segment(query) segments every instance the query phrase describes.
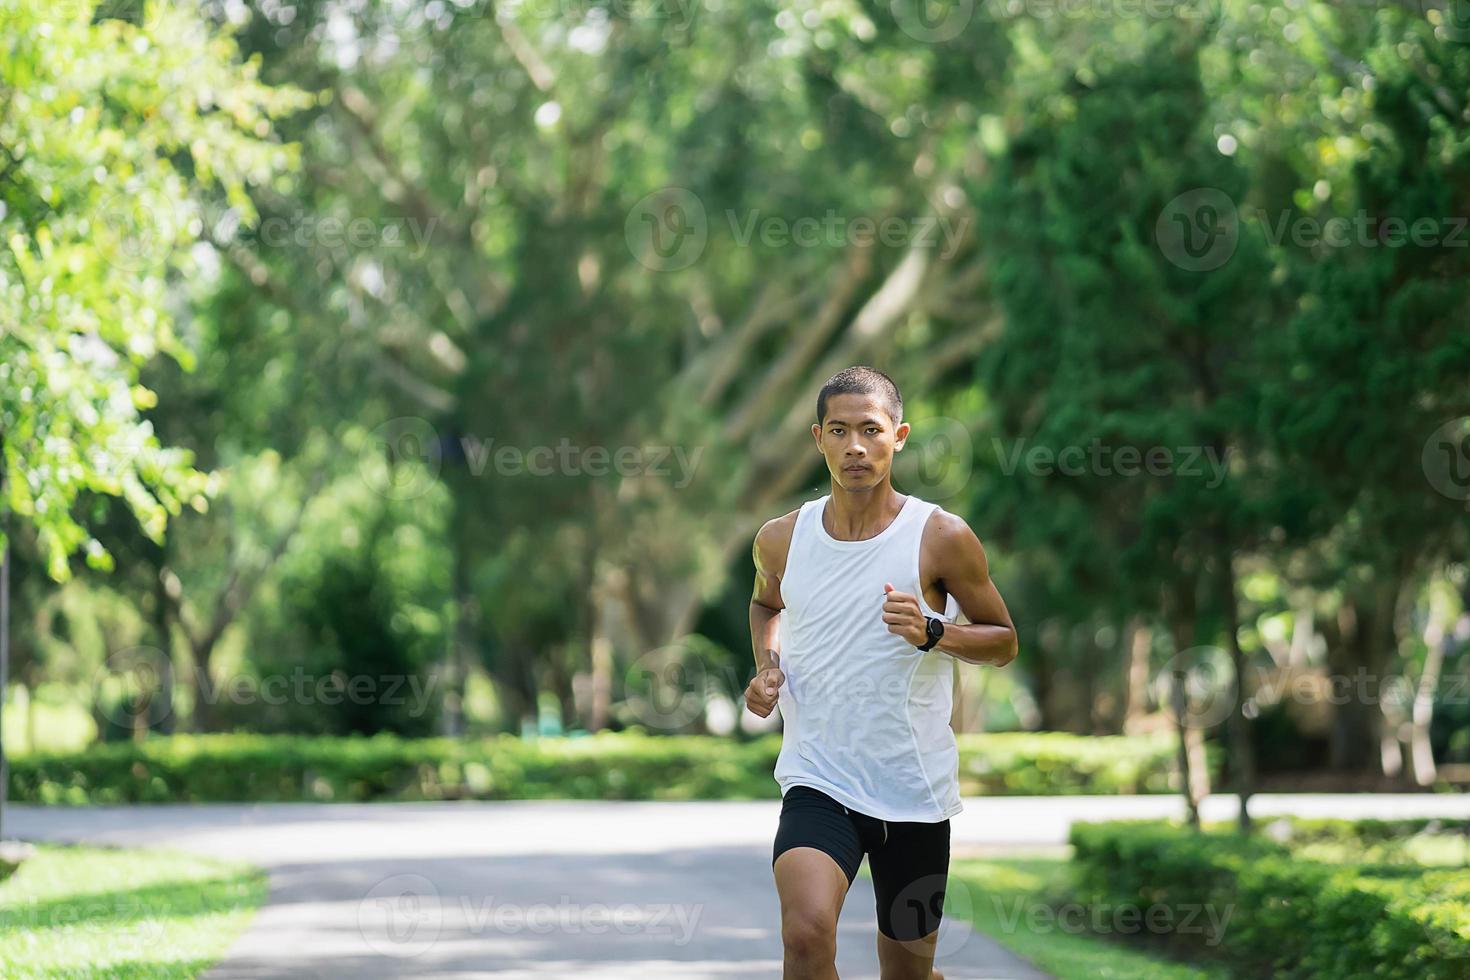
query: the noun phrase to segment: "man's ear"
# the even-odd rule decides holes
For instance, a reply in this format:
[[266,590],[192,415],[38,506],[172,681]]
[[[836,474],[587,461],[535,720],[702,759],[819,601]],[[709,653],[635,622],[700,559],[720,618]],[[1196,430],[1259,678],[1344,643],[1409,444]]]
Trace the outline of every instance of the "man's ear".
[[911,431],[909,423],[905,422],[900,422],[895,430],[895,452],[902,450]]

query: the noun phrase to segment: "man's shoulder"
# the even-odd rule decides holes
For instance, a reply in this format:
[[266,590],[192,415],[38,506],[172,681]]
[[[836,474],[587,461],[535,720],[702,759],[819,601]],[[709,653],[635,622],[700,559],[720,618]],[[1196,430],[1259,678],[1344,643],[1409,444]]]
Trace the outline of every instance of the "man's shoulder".
[[779,574],[783,571],[790,548],[798,518],[803,507],[812,501],[808,501],[785,514],[766,521],[757,532],[754,543],[756,558],[762,567]]
[[789,546],[800,511],[800,506],[790,512],[766,521],[757,532],[754,545],[763,553],[779,551],[783,554]]
[[937,503],[927,519],[923,531],[923,544],[927,553],[952,554],[962,551],[979,544],[979,539],[967,521],[962,517],[946,510]]

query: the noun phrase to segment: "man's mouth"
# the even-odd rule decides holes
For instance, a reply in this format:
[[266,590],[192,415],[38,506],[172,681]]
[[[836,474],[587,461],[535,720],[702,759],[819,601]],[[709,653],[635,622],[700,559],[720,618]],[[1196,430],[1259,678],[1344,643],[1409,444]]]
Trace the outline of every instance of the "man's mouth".
[[870,468],[865,465],[860,465],[856,464],[843,467],[843,471],[851,473],[864,472]]

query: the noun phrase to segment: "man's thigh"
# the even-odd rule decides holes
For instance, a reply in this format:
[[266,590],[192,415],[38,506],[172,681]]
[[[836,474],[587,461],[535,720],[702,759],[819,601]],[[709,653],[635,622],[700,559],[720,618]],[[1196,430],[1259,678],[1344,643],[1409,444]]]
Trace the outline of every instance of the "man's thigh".
[[854,819],[844,806],[820,791],[804,786],[794,786],[784,794],[778,827],[773,847],[773,866],[778,863],[785,852],[801,848],[814,849],[828,856],[844,874],[849,884],[855,878],[863,856],[863,845]]
[[773,848],[773,867],[784,920],[795,915],[830,919],[834,926],[844,898],[862,860],[862,846],[857,829],[851,817],[839,803],[817,790],[799,786],[792,788],[784,795],[780,820]]
[[888,938],[904,942],[921,940],[935,932],[941,921],[950,858],[950,824],[947,820],[938,823],[887,823],[887,840],[867,853],[876,899],[876,910],[880,934]]

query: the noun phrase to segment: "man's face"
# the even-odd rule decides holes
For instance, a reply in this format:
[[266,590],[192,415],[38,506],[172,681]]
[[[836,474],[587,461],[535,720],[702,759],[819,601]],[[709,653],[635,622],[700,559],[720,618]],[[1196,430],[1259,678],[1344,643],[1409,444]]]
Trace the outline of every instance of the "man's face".
[[812,432],[834,481],[844,490],[855,491],[870,490],[880,485],[890,470],[894,453],[902,449],[909,431],[908,423],[894,424],[882,402],[872,394],[843,394],[829,397],[826,407],[826,417],[822,426],[813,425]]

